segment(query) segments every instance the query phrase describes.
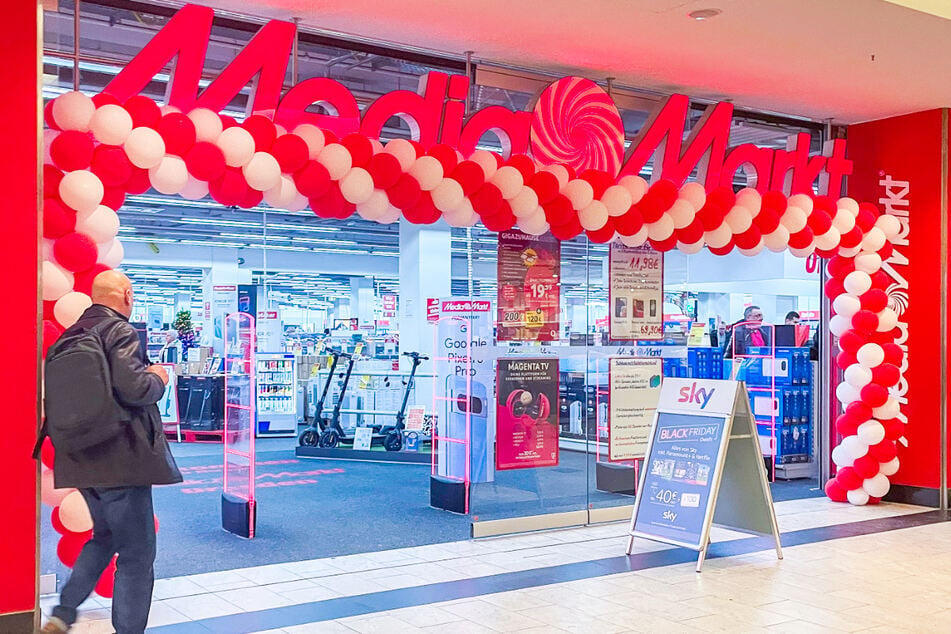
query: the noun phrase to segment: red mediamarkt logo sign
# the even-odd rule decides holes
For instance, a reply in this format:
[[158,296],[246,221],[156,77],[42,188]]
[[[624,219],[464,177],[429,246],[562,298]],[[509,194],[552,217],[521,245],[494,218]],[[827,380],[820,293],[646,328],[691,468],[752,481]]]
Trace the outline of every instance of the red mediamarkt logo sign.
[[491,307],[490,301],[446,301],[442,303],[442,312],[488,312]]
[[[254,82],[246,114],[269,114],[275,123],[290,130],[304,122],[331,131],[339,137],[356,132],[378,139],[385,124],[393,115],[404,119],[424,149],[441,142],[469,156],[486,131],[498,135],[505,155],[529,153],[542,164],[563,163],[580,171],[592,167],[617,176],[638,174],[651,158],[655,158],[652,180],[666,178],[681,186],[693,171],[708,190],[720,185],[732,185],[735,172],[745,169],[749,183],[761,191],[776,190],[788,193],[810,191],[817,178],[830,197],[840,197],[842,177],[852,173],[852,163],[845,158],[846,142],[841,139],[828,142],[821,156],[810,156],[810,134],[802,133],[790,138],[786,151],[744,144],[728,149],[733,112],[732,103],[712,103],[684,142],[690,105],[688,96],[676,94],[668,98],[649,119],[625,153],[623,125],[616,106],[608,94],[592,81],[572,76],[554,82],[539,97],[530,113],[492,105],[463,117],[470,79],[432,71],[421,78],[418,94],[404,89],[380,96],[362,114],[353,93],[338,81],[322,77],[305,79],[282,94],[283,84],[295,35],[294,23],[269,21],[203,91],[199,91],[214,13],[207,7],[185,5],[103,91],[123,101],[140,92],[176,57],[165,101],[185,112],[200,106],[220,113],[250,81]],[[316,104],[323,112],[309,112]]]

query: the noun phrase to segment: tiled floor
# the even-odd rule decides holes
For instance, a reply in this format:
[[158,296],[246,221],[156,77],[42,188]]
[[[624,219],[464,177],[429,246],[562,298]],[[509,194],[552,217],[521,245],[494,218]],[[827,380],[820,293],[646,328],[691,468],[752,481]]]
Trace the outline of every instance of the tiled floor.
[[[939,523],[866,535],[787,546],[784,561],[777,561],[774,551],[755,548],[746,554],[708,559],[700,576],[690,561],[614,574],[577,575],[577,581],[526,583],[525,571],[541,571],[623,556],[627,524],[613,524],[475,541],[469,541],[157,580],[149,627],[169,631],[230,631],[225,616],[278,610],[317,602],[354,607],[354,616],[288,626],[270,632],[453,632],[546,632],[771,631],[787,632],[880,630],[887,631],[951,631],[951,525]],[[817,498],[776,504],[782,533],[921,512],[925,509],[896,505],[852,507]],[[83,634],[110,632],[108,601],[90,598],[74,631]],[[490,591],[446,596],[432,584],[476,580]],[[426,601],[393,610],[405,596],[398,589],[434,587]],[[668,550],[662,545],[637,539],[635,553]],[[747,537],[715,529],[715,544]],[[513,573],[521,573],[521,589],[510,590],[504,585]],[[372,605],[360,604],[359,596],[372,593]],[[43,598],[44,611],[55,605],[55,597]]]

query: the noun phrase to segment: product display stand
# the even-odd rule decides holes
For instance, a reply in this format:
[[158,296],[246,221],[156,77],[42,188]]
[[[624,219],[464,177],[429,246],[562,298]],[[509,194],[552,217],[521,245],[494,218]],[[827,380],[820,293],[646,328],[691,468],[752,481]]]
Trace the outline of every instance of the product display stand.
[[254,538],[256,525],[255,472],[255,400],[256,390],[255,361],[256,335],[254,318],[244,313],[232,313],[225,318],[225,396],[224,449],[224,483],[222,497],[222,525],[225,530],[246,538]]

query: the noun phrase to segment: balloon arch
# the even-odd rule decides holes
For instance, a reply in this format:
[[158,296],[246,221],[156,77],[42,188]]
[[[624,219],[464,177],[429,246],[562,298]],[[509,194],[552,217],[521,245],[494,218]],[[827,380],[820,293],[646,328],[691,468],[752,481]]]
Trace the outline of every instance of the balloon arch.
[[[650,185],[638,175],[619,178],[599,169],[574,170],[580,165],[570,146],[588,138],[596,154],[596,130],[581,116],[549,144],[545,166],[526,154],[507,157],[479,149],[467,158],[446,144],[425,148],[413,141],[395,139],[385,144],[357,133],[341,138],[307,123],[288,131],[259,114],[240,122],[202,107],[185,113],[138,95],[122,103],[105,93],[91,97],[70,91],[46,106],[43,221],[43,353],[90,304],[91,281],[102,271],[119,266],[123,257],[117,212],[127,196],[152,189],[196,201],[208,195],[223,205],[250,208],[262,203],[294,212],[310,207],[318,217],[346,219],[353,214],[384,225],[403,220],[428,225],[441,219],[457,228],[481,223],[495,233],[514,228],[536,236],[547,232],[564,241],[585,233],[590,240],[696,253],[705,247],[721,256],[735,249],[750,256],[766,250],[827,258],[830,278],[825,288],[835,313],[829,324],[841,350],[835,360],[845,379],[834,390],[845,411],[834,424],[843,439],[831,454],[839,471],[824,487],[831,500],[859,505],[878,502],[889,490],[889,477],[897,472],[896,441],[904,435],[898,400],[890,392],[899,382],[904,353],[896,343],[898,314],[889,306],[888,275],[881,269],[901,228],[897,218],[881,214],[873,204],[799,193],[788,197],[781,192],[719,187],[708,191],[699,183],[678,184],[662,179]],[[56,552],[69,567],[91,534],[92,520],[78,491],[52,489],[52,447],[43,451],[43,501],[53,507],[53,525],[62,535]],[[101,578],[96,592],[111,597],[114,562]]]

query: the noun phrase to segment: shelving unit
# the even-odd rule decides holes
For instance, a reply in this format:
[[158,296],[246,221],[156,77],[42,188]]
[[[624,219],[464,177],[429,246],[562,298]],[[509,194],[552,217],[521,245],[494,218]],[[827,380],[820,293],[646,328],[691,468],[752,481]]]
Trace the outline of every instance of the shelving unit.
[[296,356],[291,353],[259,353],[256,358],[256,404],[257,413],[256,436],[295,436],[297,432],[297,379]]

